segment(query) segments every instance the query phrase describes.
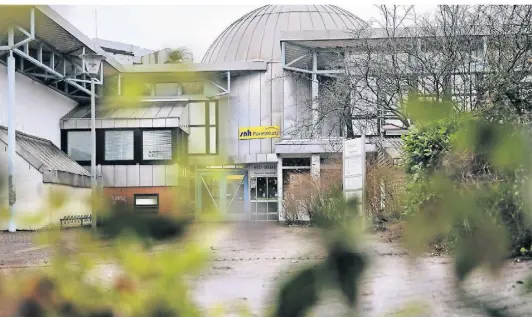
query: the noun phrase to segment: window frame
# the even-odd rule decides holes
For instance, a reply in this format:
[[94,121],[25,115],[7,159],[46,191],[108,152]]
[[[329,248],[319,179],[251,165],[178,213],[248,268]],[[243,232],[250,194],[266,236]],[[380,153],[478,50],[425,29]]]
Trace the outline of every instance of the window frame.
[[[135,210],[144,210],[152,212],[158,212],[160,207],[160,197],[158,193],[152,193],[148,194],[144,193],[145,194],[134,194],[133,201],[133,206]],[[146,197],[152,197],[155,196],[157,201],[156,205],[137,205],[137,198]]]
[[[142,128],[140,130],[138,143],[139,145],[139,158],[140,164],[156,165],[163,164],[170,164],[174,163],[177,159],[178,153],[177,155],[176,151],[178,147],[177,145],[178,137],[178,132],[176,128]],[[143,157],[144,144],[143,139],[143,133],[146,131],[163,131],[166,130],[171,130],[171,160],[144,160]]]
[[[135,162],[137,157],[136,158],[137,152],[137,137],[135,129],[129,128],[116,128],[112,129],[102,129],[102,141],[100,145],[102,154],[102,162],[105,163],[101,165],[127,165]],[[117,131],[131,131],[133,134],[133,158],[130,160],[108,160],[105,158],[106,132],[115,132]],[[97,148],[99,141],[97,136],[97,138]]]
[[[64,153],[66,153],[69,158],[71,157],[68,153],[68,132],[89,132],[90,135],[91,130],[89,129],[72,129],[70,130],[61,130],[61,148]],[[91,160],[78,160],[80,161],[75,161],[80,165],[89,165],[91,164]],[[98,158],[98,154],[96,154],[96,158]]]
[[[204,124],[199,125],[195,124],[188,125],[190,126],[188,127],[205,128],[205,153],[190,153],[187,145],[187,151],[188,155],[195,156],[215,156],[219,154],[219,102],[217,101],[206,100],[204,101],[198,100],[200,101],[191,101],[191,103],[203,103],[205,108],[205,119]],[[211,144],[210,129],[215,127],[216,135],[216,144],[214,153],[211,153]],[[210,119],[210,103],[214,103],[215,117],[214,124],[211,124]]]

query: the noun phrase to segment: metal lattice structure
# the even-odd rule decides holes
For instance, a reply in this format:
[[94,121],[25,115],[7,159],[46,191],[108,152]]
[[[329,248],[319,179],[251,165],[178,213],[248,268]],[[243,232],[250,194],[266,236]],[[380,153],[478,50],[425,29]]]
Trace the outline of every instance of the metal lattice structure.
[[[83,63],[79,56],[84,53],[97,53],[106,56],[105,52],[53,10],[47,6],[3,6],[0,15],[0,63],[7,65],[7,59],[12,53],[15,58],[15,67],[17,72],[43,84],[64,95],[77,101],[83,101],[90,98],[90,78],[84,70]],[[97,84],[102,84],[104,76],[112,75],[118,72],[122,67],[112,59],[104,64],[104,68],[99,77]]]

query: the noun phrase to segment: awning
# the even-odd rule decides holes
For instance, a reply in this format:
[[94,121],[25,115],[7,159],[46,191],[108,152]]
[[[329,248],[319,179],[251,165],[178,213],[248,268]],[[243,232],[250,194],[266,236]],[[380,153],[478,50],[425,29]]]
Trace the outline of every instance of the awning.
[[[163,102],[142,102],[134,107],[128,107],[116,105],[96,106],[96,129],[115,128],[180,128],[187,133],[189,133],[189,124],[188,103],[180,101],[165,101]],[[90,129],[90,124],[91,114],[89,105],[81,105],[75,108],[61,119],[60,124],[61,129],[69,130],[76,129]]]

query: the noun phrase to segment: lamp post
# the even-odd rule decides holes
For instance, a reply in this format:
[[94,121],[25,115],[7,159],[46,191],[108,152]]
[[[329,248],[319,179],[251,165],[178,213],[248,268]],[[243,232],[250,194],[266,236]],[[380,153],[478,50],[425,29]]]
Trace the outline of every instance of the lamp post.
[[96,143],[95,120],[95,93],[96,95],[95,87],[96,79],[99,74],[102,62],[105,58],[104,56],[97,54],[84,54],[79,57],[82,59],[84,71],[89,74],[91,81],[91,190],[92,212],[92,226],[93,230],[96,230],[96,222],[97,222],[95,210],[96,184],[97,177],[96,174]]

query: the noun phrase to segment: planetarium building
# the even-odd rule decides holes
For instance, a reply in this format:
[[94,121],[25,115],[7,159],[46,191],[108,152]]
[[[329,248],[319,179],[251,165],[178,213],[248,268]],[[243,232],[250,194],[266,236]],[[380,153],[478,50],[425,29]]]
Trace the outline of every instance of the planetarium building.
[[[177,63],[168,63],[171,53],[168,49],[156,52],[135,47],[87,37],[47,6],[26,7],[16,10],[21,20],[12,22],[37,34],[18,43],[0,46],[14,52],[16,73],[27,78],[65,105],[43,105],[47,110],[46,122],[37,130],[32,122],[40,121],[30,111],[19,115],[14,121],[19,132],[47,138],[76,164],[90,171],[92,150],[90,128],[90,82],[78,56],[84,52],[96,52],[107,56],[100,74],[95,118],[97,175],[102,179],[104,195],[111,200],[131,204],[140,210],[174,212],[179,200],[191,201],[197,215],[207,210],[215,210],[235,219],[283,221],[283,189],[291,182],[291,175],[304,173],[318,177],[327,170],[322,162],[341,153],[342,129],[332,120],[318,119],[320,82],[339,76],[344,70],[331,66],[332,55],[340,57],[353,40],[350,31],[364,25],[363,21],[347,11],[333,5],[267,5],[248,13],[227,27],[210,46],[201,62],[195,63],[185,58]],[[117,107],[125,104],[128,97],[140,95],[135,107]],[[18,77],[14,84],[17,92],[24,91],[26,83]],[[382,134],[382,131],[362,131],[365,135]],[[26,64],[42,70],[28,72]],[[60,59],[66,65],[50,67]],[[9,64],[5,53],[0,62]],[[15,99],[17,104],[25,100],[23,96]],[[6,26],[6,34],[13,31]]]

